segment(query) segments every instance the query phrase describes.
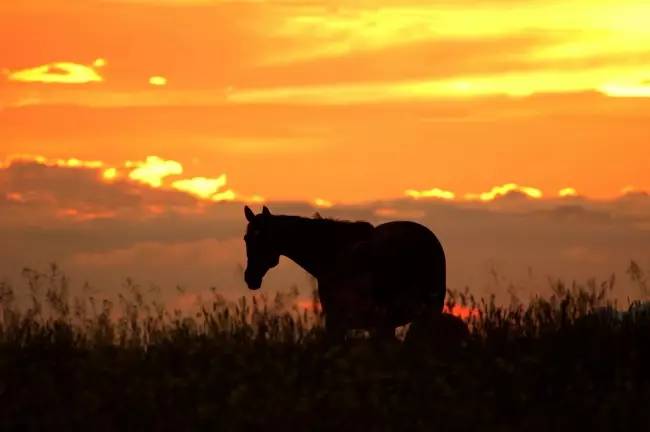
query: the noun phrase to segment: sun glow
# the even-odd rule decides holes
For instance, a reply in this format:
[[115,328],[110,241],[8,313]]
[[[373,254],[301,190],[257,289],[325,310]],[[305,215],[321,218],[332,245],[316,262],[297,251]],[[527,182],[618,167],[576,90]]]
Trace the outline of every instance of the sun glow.
[[334,205],[331,201],[324,199],[321,198],[317,198],[313,200],[313,204],[317,207],[324,208],[330,208]]

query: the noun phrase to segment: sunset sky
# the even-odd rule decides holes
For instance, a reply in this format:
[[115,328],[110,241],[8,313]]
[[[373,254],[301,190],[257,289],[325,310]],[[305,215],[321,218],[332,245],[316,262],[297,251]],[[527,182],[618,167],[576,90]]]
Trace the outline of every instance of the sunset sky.
[[[617,267],[631,258],[624,247],[646,236],[650,226],[650,168],[650,3],[646,0],[508,1],[328,0],[23,0],[0,2],[0,201],[0,229],[15,247],[0,269],[19,267],[32,251],[20,247],[74,243],[79,249],[42,249],[36,263],[51,261],[61,252],[63,261],[86,270],[104,266],[107,274],[118,273],[162,244],[182,242],[161,261],[192,260],[191,256],[229,255],[223,266],[229,272],[240,260],[241,203],[297,203],[284,209],[311,214],[317,207],[341,217],[412,218],[437,223],[438,205],[449,205],[447,232],[452,250],[474,240],[460,236],[452,212],[459,211],[471,221],[475,211],[521,211],[518,200],[496,203],[505,196],[524,197],[526,212],[549,215],[569,201],[586,212],[571,213],[571,223],[594,222],[594,231],[557,246],[584,265],[584,273],[607,265],[609,254],[593,252],[606,243],[583,243],[600,235],[607,239],[621,233]],[[198,218],[231,201],[238,205],[224,213],[214,213],[215,220],[227,220],[230,234],[221,236],[236,252],[208,244],[205,220]],[[203,228],[175,238],[164,229],[196,223]],[[133,241],[114,245],[102,230],[112,227]],[[524,242],[506,252],[519,257]],[[508,226],[505,218],[489,228]],[[615,222],[612,231],[597,224]],[[490,257],[476,254],[476,262]]]
[[27,0],[0,4],[0,158],[21,154],[99,161],[117,167],[152,156],[181,163],[184,175],[164,179],[163,183],[196,177],[215,179],[225,173],[232,191],[245,197],[353,202],[404,196],[407,190],[424,191],[438,188],[459,197],[487,192],[493,187],[511,182],[540,189],[547,197],[568,186],[589,197],[616,197],[625,188],[650,189],[650,118],[650,35],[648,2],[611,0],[541,1],[354,1],[64,0]]

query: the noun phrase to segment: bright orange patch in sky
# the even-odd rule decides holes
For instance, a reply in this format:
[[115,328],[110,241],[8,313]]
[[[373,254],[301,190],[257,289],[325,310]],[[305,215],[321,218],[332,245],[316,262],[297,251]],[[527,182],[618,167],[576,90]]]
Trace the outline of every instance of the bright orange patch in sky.
[[[571,2],[433,2],[392,0],[384,2],[217,2],[198,0],[135,0],[71,2],[67,0],[26,0],[0,3],[0,159],[19,153],[41,154],[49,160],[101,160],[105,165],[102,176],[109,182],[124,176],[154,187],[172,187],[202,199],[259,201],[264,200],[305,200],[318,207],[407,196],[416,199],[471,200],[490,201],[515,191],[537,200],[545,195],[611,197],[632,183],[639,190],[650,189],[650,150],[650,72],[648,65],[650,3],[639,0],[579,0]],[[227,173],[237,192],[222,186],[220,173]]]
[[448,313],[463,319],[466,320],[471,317],[478,317],[480,312],[476,309],[474,309],[461,305],[455,304],[451,309],[447,306],[444,307],[443,312]]

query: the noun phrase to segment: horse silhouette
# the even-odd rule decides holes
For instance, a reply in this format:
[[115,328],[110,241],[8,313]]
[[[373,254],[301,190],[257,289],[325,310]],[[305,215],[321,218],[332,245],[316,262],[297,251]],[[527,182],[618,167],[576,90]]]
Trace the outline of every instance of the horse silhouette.
[[342,339],[347,331],[353,329],[368,329],[377,337],[394,337],[396,327],[420,320],[427,320],[442,312],[446,290],[446,268],[444,251],[437,237],[423,225],[408,221],[393,221],[374,226],[367,222],[355,222],[284,215],[272,215],[265,205],[261,214],[256,214],[246,205],[245,214],[248,224],[245,236],[247,263],[244,275],[248,287],[253,290],[260,289],[265,273],[278,264],[280,255],[288,257],[312,275],[318,281],[318,291],[325,317],[325,332],[333,339]]

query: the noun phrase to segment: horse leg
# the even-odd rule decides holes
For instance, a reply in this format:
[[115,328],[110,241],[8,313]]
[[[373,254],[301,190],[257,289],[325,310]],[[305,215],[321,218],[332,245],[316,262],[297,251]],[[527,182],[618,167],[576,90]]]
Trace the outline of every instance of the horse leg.
[[442,313],[433,307],[425,307],[414,318],[410,325],[404,341],[405,345],[429,345],[435,342],[434,334],[435,334],[437,318]]
[[469,330],[466,323],[460,318],[450,314],[430,310],[417,316],[412,323],[406,336],[405,343],[411,346],[417,346],[421,348],[440,350],[448,352],[456,350],[462,347],[469,340],[470,336]]

